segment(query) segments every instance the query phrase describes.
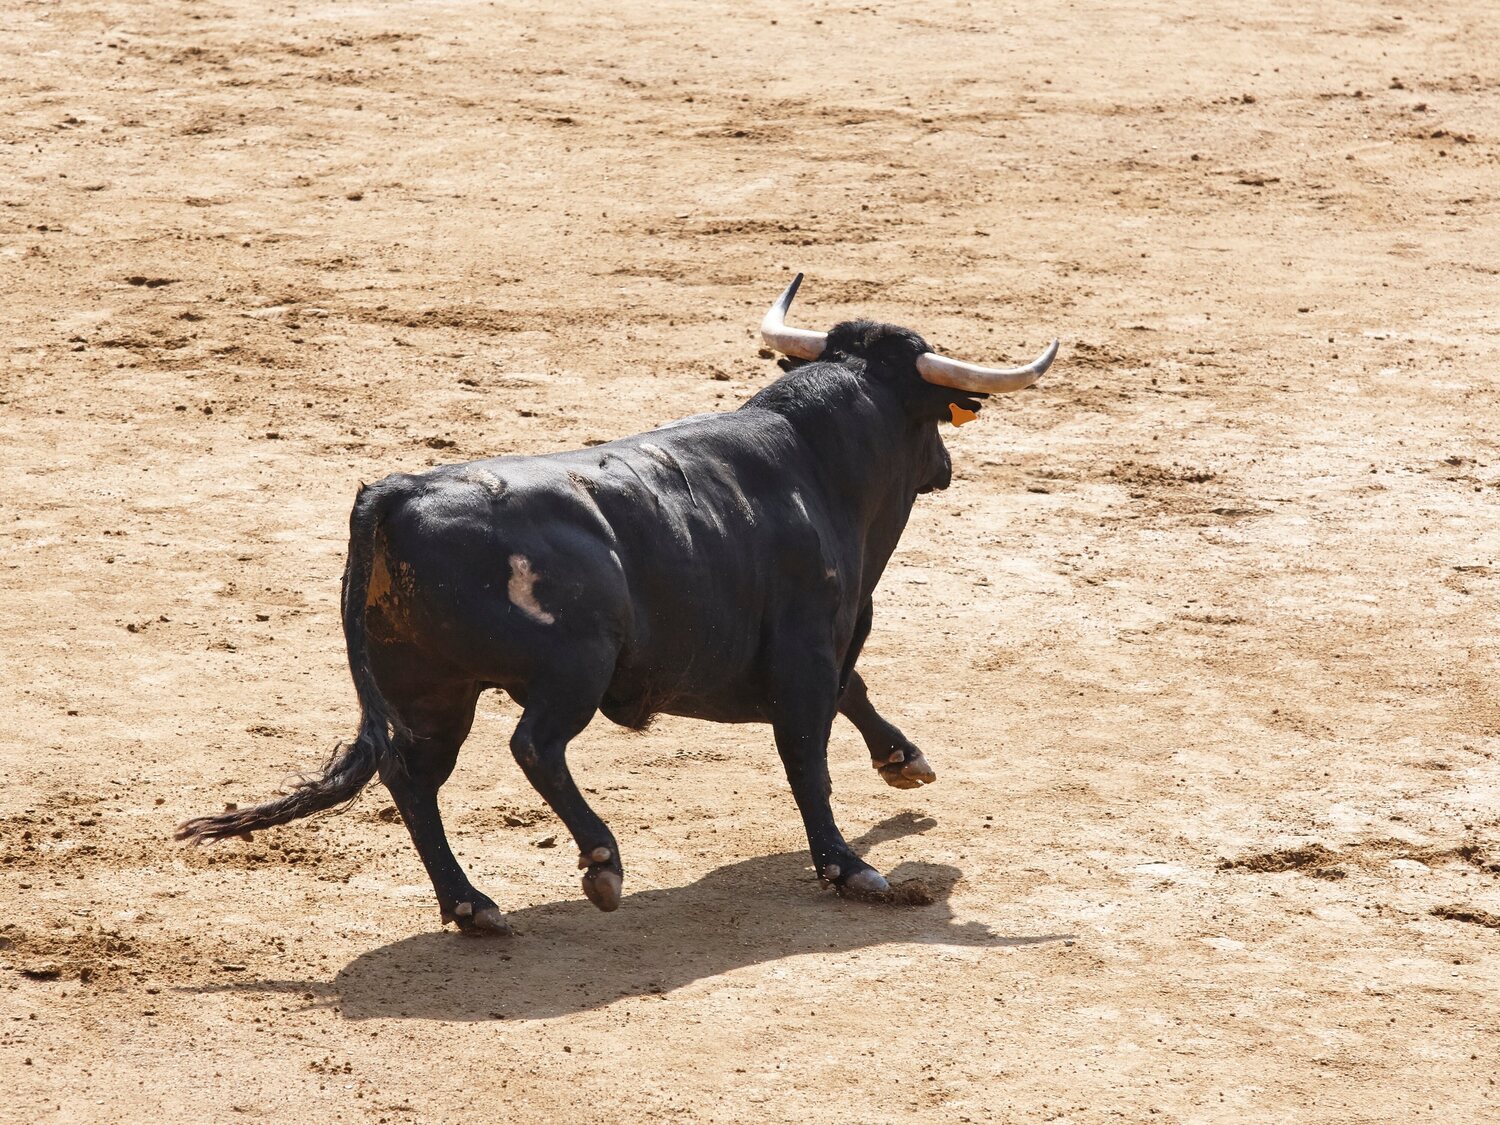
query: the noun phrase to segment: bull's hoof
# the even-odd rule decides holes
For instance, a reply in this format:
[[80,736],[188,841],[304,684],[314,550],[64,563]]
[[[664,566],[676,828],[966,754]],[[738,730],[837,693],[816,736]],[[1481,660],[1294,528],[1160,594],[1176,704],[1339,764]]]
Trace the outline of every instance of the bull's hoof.
[[841,896],[863,901],[890,901],[891,889],[889,883],[879,872],[872,868],[864,868],[851,874],[834,885]]
[[584,894],[596,907],[605,912],[612,912],[619,907],[621,899],[622,875],[608,868],[591,869],[582,876],[581,882]]
[[477,910],[473,902],[464,902],[455,907],[451,913],[445,911],[442,915],[443,922],[455,922],[462,933],[472,936],[487,937],[510,936],[513,932],[504,915],[495,904],[482,905]]
[[877,766],[878,771],[887,784],[898,789],[911,789],[935,782],[936,775],[920,750],[913,748],[907,751],[897,750],[892,752],[886,764]]
[[909,879],[892,886],[876,869],[865,867],[840,880],[841,869],[838,865],[828,864],[820,874],[820,880],[825,887],[832,885],[840,896],[861,902],[920,906],[932,904],[936,899],[932,891],[921,879]]

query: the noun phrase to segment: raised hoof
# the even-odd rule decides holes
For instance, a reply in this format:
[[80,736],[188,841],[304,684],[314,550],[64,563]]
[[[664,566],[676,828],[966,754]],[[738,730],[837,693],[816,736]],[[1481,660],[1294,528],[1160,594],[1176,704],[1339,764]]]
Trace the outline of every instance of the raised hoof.
[[458,905],[452,913],[443,912],[442,917],[443,922],[453,922],[457,924],[461,932],[467,935],[481,937],[495,937],[510,936],[513,932],[504,915],[497,906],[491,905],[482,907],[476,910],[473,903],[466,902]]
[[889,883],[879,872],[872,868],[865,868],[851,874],[835,886],[840,895],[858,900],[879,901],[889,901],[891,890]]
[[580,853],[578,861],[578,870],[586,870],[590,865],[607,863],[612,857],[612,852],[608,847],[600,846],[593,848],[589,853]]
[[582,888],[586,896],[596,907],[605,912],[612,912],[619,907],[621,899],[622,876],[611,869],[588,870],[581,879]]
[[894,751],[886,764],[877,767],[881,776],[888,785],[900,789],[911,789],[935,782],[936,775],[920,750],[914,748],[909,751]]

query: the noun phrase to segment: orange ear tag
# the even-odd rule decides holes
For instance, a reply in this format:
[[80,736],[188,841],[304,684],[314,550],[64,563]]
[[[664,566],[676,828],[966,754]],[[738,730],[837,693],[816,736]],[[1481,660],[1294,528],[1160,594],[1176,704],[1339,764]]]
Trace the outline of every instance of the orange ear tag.
[[955,404],[950,404],[950,412],[952,423],[956,427],[961,426],[968,422],[975,420],[978,416],[977,412],[969,411]]

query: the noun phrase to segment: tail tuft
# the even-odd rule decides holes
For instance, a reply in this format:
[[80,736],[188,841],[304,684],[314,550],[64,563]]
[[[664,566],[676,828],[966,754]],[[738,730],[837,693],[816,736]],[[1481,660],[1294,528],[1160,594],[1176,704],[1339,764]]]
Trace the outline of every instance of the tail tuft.
[[374,775],[378,766],[378,746],[363,730],[354,742],[337,748],[319,776],[301,780],[286,797],[244,809],[230,806],[221,814],[194,818],[181,823],[175,833],[175,839],[197,843],[236,837],[249,838],[249,833],[352,802]]

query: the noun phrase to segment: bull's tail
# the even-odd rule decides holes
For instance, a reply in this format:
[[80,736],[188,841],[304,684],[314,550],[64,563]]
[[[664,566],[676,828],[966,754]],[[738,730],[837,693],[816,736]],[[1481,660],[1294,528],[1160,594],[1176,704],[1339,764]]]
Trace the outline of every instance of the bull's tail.
[[318,776],[300,779],[289,793],[275,800],[244,809],[229,808],[220,814],[189,819],[175,831],[178,840],[206,841],[239,836],[352,802],[385,763],[401,768],[391,741],[391,732],[405,729],[384,699],[370,669],[365,620],[365,605],[374,563],[377,533],[389,503],[394,499],[392,491],[378,486],[360,490],[351,514],[349,552],[343,581],[342,614],[349,664],[362,712],[359,734],[352,742],[338,746]]

